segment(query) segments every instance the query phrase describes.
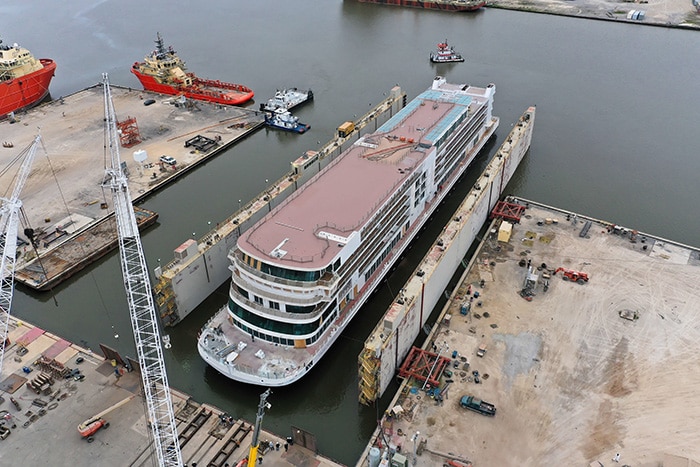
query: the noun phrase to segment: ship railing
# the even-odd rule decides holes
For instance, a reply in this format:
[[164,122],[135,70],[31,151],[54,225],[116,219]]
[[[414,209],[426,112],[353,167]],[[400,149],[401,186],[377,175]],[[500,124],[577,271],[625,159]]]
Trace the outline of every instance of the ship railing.
[[305,293],[314,290],[314,288],[309,288],[302,293],[294,293],[290,294],[288,289],[286,293],[278,293],[278,289],[274,287],[263,287],[253,279],[247,279],[240,274],[232,274],[232,280],[235,285],[240,286],[252,293],[259,296],[264,296],[273,301],[284,302],[288,304],[302,306],[316,304],[321,300],[328,297],[330,293],[331,288],[316,289],[314,294]]
[[328,302],[321,302],[316,304],[315,310],[309,313],[290,313],[263,306],[246,298],[233,288],[231,293],[237,297],[241,302],[245,304],[247,308],[251,308],[258,312],[258,315],[264,318],[274,317],[297,320],[310,320],[319,316],[320,316]]
[[313,287],[321,287],[330,290],[334,287],[337,281],[337,277],[334,275],[329,279],[321,279],[314,281],[300,281],[282,278],[264,273],[250,266],[242,260],[242,253],[237,248],[234,253],[233,253],[228,256],[234,260],[234,267],[238,267],[255,276],[268,281],[287,286],[293,286],[307,289]]

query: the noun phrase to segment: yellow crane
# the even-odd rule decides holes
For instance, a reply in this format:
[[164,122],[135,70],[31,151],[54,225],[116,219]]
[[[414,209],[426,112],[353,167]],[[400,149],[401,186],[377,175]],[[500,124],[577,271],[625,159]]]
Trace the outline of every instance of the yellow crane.
[[263,417],[266,409],[271,408],[271,404],[267,403],[267,397],[271,394],[271,390],[268,388],[265,392],[261,394],[258,409],[254,431],[248,458],[247,467],[255,467],[258,458],[259,440],[259,436]]

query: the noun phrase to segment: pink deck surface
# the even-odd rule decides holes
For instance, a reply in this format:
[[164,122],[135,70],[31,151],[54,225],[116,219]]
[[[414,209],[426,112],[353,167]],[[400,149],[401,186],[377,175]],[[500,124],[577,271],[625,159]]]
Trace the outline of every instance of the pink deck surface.
[[26,346],[35,340],[40,336],[46,332],[42,328],[34,327],[21,336],[17,341],[19,343]]
[[60,354],[60,353],[71,345],[71,343],[61,338],[52,345],[47,350],[43,352],[43,355],[48,358],[53,359]]
[[[300,269],[316,270],[329,265],[343,246],[336,241],[328,241],[316,235],[320,231],[348,238],[353,231],[359,231],[362,226],[393,192],[396,186],[411,175],[432,149],[418,149],[417,145],[455,106],[453,102],[433,101],[419,107],[388,134],[373,133],[365,141],[378,147],[370,147],[354,145],[269,215],[240,238],[239,247],[244,251],[264,261]],[[272,251],[277,247],[286,252],[281,258],[272,256]],[[423,140],[430,147],[432,142]]]

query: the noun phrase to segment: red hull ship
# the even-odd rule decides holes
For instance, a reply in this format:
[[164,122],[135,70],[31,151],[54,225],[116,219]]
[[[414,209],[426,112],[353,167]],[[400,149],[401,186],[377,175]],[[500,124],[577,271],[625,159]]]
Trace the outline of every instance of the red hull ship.
[[255,93],[249,88],[243,85],[199,78],[192,73],[187,73],[185,65],[172,48],[165,48],[161,37],[158,32],[156,42],[157,48],[141,62],[135,62],[130,70],[138,78],[145,90],[171,95],[183,95],[188,98],[227,105],[240,105],[252,99]]
[[52,59],[37,59],[26,49],[15,44],[11,46],[3,45],[0,39],[0,118],[4,117],[11,113],[30,107],[40,102],[49,93],[49,85],[54,75],[56,64]]
[[391,5],[439,10],[461,12],[474,11],[486,6],[486,0],[439,0],[431,1],[409,0],[358,0],[361,2]]

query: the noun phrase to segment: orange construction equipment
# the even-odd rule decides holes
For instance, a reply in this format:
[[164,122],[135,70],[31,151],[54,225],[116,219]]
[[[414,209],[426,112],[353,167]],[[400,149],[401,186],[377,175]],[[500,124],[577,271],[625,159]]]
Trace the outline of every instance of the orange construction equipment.
[[135,397],[135,395],[131,395],[101,412],[86,420],[82,423],[78,425],[78,431],[82,437],[86,439],[90,443],[94,441],[93,435],[101,428],[109,428],[109,423],[102,417],[105,415],[120,407],[128,402]]
[[589,277],[587,273],[581,272],[561,267],[555,270],[555,276],[560,270],[563,274],[562,278],[566,281],[574,281],[580,284],[583,284],[589,281]]
[[471,467],[474,465],[470,462],[466,463],[452,459],[451,460],[447,460],[443,465],[443,467]]

